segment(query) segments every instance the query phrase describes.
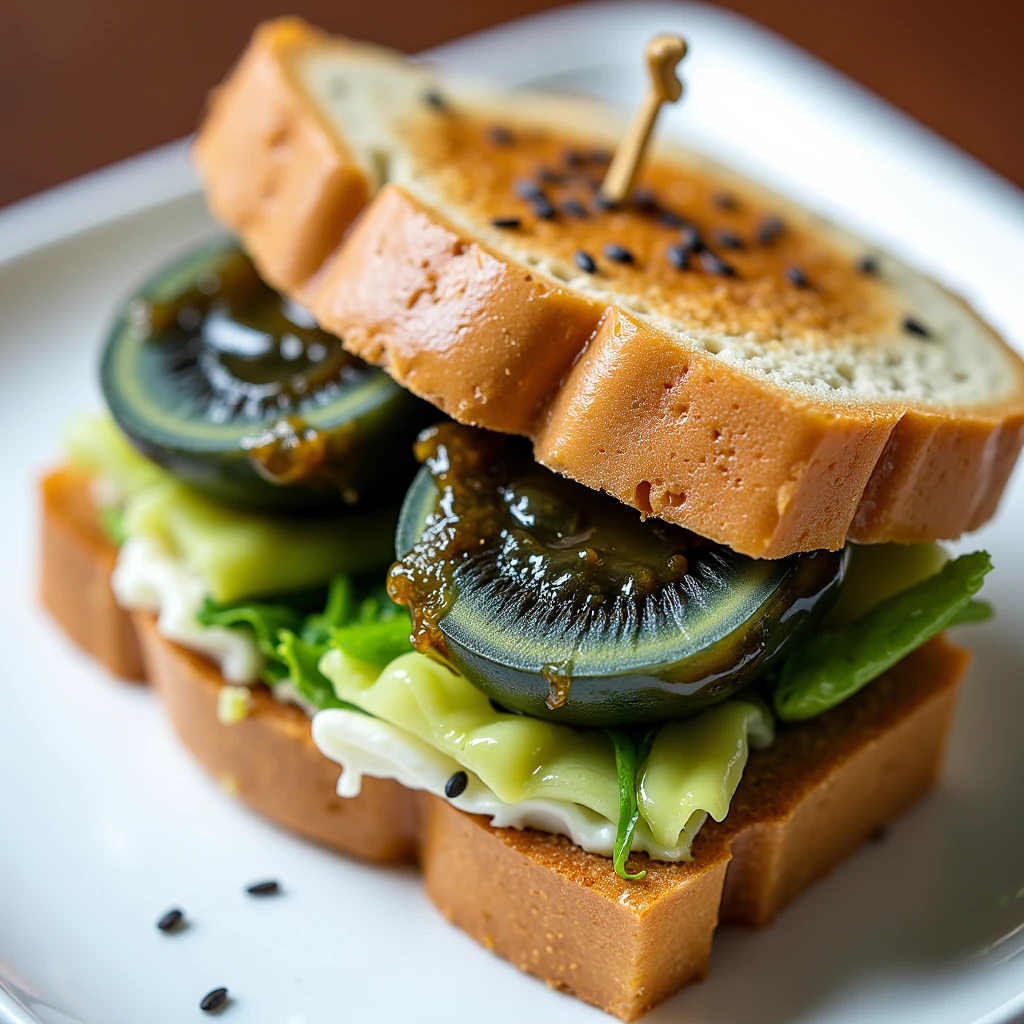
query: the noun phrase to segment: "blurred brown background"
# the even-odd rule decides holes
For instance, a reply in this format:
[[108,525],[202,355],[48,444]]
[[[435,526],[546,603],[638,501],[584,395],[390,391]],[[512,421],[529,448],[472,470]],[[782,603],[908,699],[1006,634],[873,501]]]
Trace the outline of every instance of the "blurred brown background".
[[[560,4],[557,0],[194,0],[2,0],[4,29],[0,35],[0,205],[189,132],[195,125],[207,89],[224,74],[258,20],[281,13],[298,13],[329,29],[415,51],[500,22]],[[821,57],[929,125],[1022,186],[1024,181],[1024,0],[733,0],[722,4],[751,17]]]

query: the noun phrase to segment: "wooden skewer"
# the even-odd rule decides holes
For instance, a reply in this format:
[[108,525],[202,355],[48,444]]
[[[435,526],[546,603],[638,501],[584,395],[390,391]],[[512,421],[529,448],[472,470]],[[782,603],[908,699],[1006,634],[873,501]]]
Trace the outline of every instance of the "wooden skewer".
[[645,58],[651,81],[648,91],[619,144],[601,187],[601,195],[609,202],[619,204],[624,203],[631,193],[662,103],[678,101],[684,88],[675,73],[676,66],[686,54],[687,45],[681,36],[667,34],[657,36],[650,41],[645,50]]

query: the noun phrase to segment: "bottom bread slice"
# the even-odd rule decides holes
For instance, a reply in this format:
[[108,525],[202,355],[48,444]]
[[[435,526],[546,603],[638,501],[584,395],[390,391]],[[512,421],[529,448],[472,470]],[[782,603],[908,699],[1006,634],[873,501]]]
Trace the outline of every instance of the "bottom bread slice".
[[[691,862],[667,865],[635,854],[629,864],[648,873],[641,881],[627,882],[615,874],[608,858],[587,853],[564,838],[533,831],[492,828],[486,819],[460,813],[444,801],[385,780],[366,779],[360,796],[342,800],[334,792],[338,771],[311,743],[307,716],[256,687],[250,715],[236,724],[222,724],[215,713],[222,679],[214,664],[160,637],[151,614],[125,615],[110,598],[94,599],[108,583],[114,552],[108,541],[79,530],[81,508],[67,496],[84,483],[79,480],[60,487],[44,482],[43,599],[61,623],[78,613],[59,584],[66,559],[79,594],[93,595],[93,630],[140,648],[147,678],[154,684],[184,744],[225,787],[276,823],[345,853],[378,862],[420,860],[429,897],[454,924],[522,970],[626,1020],[634,1020],[685,983],[705,976],[717,923],[763,926],[787,903],[925,793],[936,780],[967,654],[940,638],[920,649],[844,705],[806,724],[781,727],[772,748],[752,752],[725,822],[708,822],[696,838]],[[58,529],[60,544],[46,535]]]
[[117,549],[100,527],[89,475],[63,466],[45,476],[38,485],[41,510],[40,563],[40,599],[69,637],[118,677],[140,682],[144,675],[141,653],[129,616],[116,604],[110,581],[117,558]]

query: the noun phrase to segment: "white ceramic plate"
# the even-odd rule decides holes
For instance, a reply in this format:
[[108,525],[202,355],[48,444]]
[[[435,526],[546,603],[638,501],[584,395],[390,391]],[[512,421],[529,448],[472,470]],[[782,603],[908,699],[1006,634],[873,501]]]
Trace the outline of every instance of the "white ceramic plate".
[[[69,644],[35,604],[35,477],[60,458],[60,426],[73,412],[98,406],[95,365],[103,330],[120,296],[165,259],[217,230],[204,213],[180,144],[95,175],[0,213],[0,439],[5,460],[0,622],[4,676],[0,689],[0,978],[0,1023],[103,1024],[199,1020],[198,1000],[208,989],[227,984],[234,998],[224,1020],[300,1024],[340,1021],[600,1021],[599,1012],[553,992],[479,948],[431,909],[413,872],[371,868],[330,855],[272,828],[221,793],[183,753],[149,692],[114,682]],[[940,790],[804,897],[764,933],[723,930],[716,939],[711,978],[665,1003],[647,1019],[711,1024],[908,1021],[956,1024],[1011,1021],[1024,1007],[1024,819],[1021,814],[1024,708],[1024,476],[1017,474],[995,523],[967,542],[993,550],[997,567],[986,590],[1000,617],[968,634],[975,653]],[[1024,339],[1024,200],[1014,188],[797,50],[732,15],[698,5],[620,4],[571,8],[444,47],[435,56],[456,70],[519,84],[554,84],[631,99],[642,89],[639,49],[655,30],[679,29],[691,40],[687,102],[666,119],[666,126],[898,250],[963,292],[1018,344]],[[174,904],[186,909],[193,925],[175,937],[156,932],[154,921]],[[244,884],[267,877],[283,881],[283,897],[259,901],[243,895]]]

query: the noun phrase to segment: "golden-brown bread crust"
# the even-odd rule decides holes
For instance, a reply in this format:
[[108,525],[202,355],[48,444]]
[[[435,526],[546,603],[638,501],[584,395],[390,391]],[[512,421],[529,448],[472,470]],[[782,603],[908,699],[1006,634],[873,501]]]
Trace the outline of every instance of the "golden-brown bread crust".
[[[1007,349],[1008,373],[1021,381],[1013,400],[973,411],[922,412],[910,404],[830,401],[774,385],[700,349],[683,346],[670,332],[594,295],[585,295],[491,248],[394,184],[380,190],[342,241],[358,201],[366,198],[367,181],[289,75],[287,53],[328,44],[312,31],[291,21],[264,26],[220,94],[198,137],[195,155],[215,214],[240,235],[267,280],[308,304],[324,327],[343,336],[346,346],[461,422],[530,436],[539,462],[641,509],[756,557],[780,557],[798,550],[841,547],[848,539],[870,542],[955,538],[991,517],[1024,441],[1024,368]],[[850,296],[849,308],[836,313],[810,289],[734,297],[723,283],[723,299],[700,282],[701,300],[712,313],[720,303],[743,328],[768,330],[777,317],[825,331],[878,314],[869,284],[854,282],[824,256],[819,274]],[[304,141],[300,159],[289,158],[285,171],[269,140],[280,129]],[[253,191],[269,174],[287,179],[270,201]],[[309,204],[323,193],[337,208],[328,220]],[[770,251],[735,255],[737,260],[785,258]],[[350,175],[353,203],[338,199]],[[277,129],[267,128],[267,110],[278,111]]]
[[41,519],[39,583],[41,601],[71,639],[117,676],[133,681],[143,681],[144,672],[140,648],[129,618],[117,605],[111,586],[111,577],[118,551],[99,526],[89,476],[66,466],[45,475],[39,485]]
[[706,352],[687,349],[653,324],[564,289],[473,242],[397,187],[387,186],[364,213],[341,247],[303,294],[322,326],[342,336],[351,352],[386,367],[394,378],[459,421],[529,436],[540,463],[640,509],[756,557],[780,557],[799,550],[840,547],[846,542],[920,541],[959,536],[991,517],[1024,441],[1024,408],[1007,413],[950,415],[867,405],[827,405],[769,385]]
[[[329,46],[329,39],[297,19],[284,18],[257,28],[249,47],[226,82],[212,95],[206,120],[209,127],[196,141],[194,155],[211,212],[225,223],[236,225],[251,250],[259,253],[262,275],[281,289],[296,287],[314,273],[341,239],[343,231],[370,198],[370,184],[362,168],[311,107],[301,101],[288,73],[288,53],[316,42]],[[226,163],[248,166],[250,173],[228,178],[203,172]]]
[[450,920],[487,947],[528,972],[628,1021],[636,1018],[689,980],[704,977],[716,923],[765,926],[786,904],[931,788],[937,776],[967,654],[938,638],[839,708],[809,723],[781,728],[772,748],[752,752],[724,823],[708,822],[695,839],[691,863],[654,863],[641,853],[630,857],[630,869],[647,869],[644,880],[629,883],[612,872],[608,859],[584,852],[564,838],[528,830],[494,829],[485,818],[466,816],[436,798],[428,804],[422,858],[428,894]]
[[[342,800],[334,792],[338,769],[312,745],[306,715],[255,688],[251,715],[235,725],[222,725],[215,711],[222,678],[213,664],[158,635],[152,615],[135,613],[147,671],[184,743],[223,785],[272,821],[342,852],[380,863],[419,859],[430,898],[455,925],[526,972],[626,1020],[633,1020],[688,981],[705,977],[716,924],[765,925],[787,903],[928,790],[934,784],[967,655],[941,638],[933,640],[841,707],[805,724],[781,727],[771,748],[752,752],[724,823],[708,822],[697,836],[691,863],[668,864],[634,853],[629,867],[648,871],[643,881],[627,882],[614,873],[607,858],[587,853],[564,838],[534,831],[492,828],[485,819],[460,813],[444,801],[385,780],[365,779],[359,797]],[[66,500],[45,502],[43,545],[69,543],[80,566],[91,560],[95,579],[106,579],[117,552],[82,511],[89,478],[65,469],[47,478],[44,494],[58,489]],[[99,605],[106,625],[93,614],[92,627],[124,637],[133,636],[128,615],[109,600]],[[61,584],[66,561],[51,557],[43,566],[52,588]]]
[[278,703],[263,686],[252,689],[252,714],[240,723],[225,726],[217,717],[217,699],[224,680],[214,664],[158,635],[153,615],[127,612],[117,605],[110,582],[118,550],[98,526],[89,475],[64,466],[45,476],[39,485],[42,510],[40,584],[43,603],[72,639],[117,675],[155,685],[182,740],[209,772],[228,790],[275,823],[339,851],[377,862],[410,861],[417,855],[418,803],[407,790],[388,780],[369,779],[358,798],[342,800],[336,793],[337,768],[312,745],[308,717],[298,708]]
[[145,612],[131,615],[141,640],[148,678],[158,693],[181,740],[204,767],[232,794],[272,821],[296,833],[350,855],[381,863],[414,860],[418,843],[418,805],[406,789],[391,780],[367,779],[359,796],[345,800],[336,794],[337,767],[320,753],[311,739],[308,715],[299,708],[277,702],[265,687],[253,687],[250,714],[235,724],[222,724],[217,715],[218,697],[224,680],[211,661],[163,638],[157,631],[155,617]]
[[427,893],[448,919],[486,947],[526,972],[626,1020],[634,1019],[684,984],[706,977],[729,855],[727,842],[701,842],[693,862],[677,864],[655,863],[636,856],[634,865],[648,868],[648,876],[640,882],[627,882],[612,871],[609,859],[583,851],[563,837],[528,830],[494,829],[485,818],[463,814],[438,798],[431,798],[425,817],[422,862]]

